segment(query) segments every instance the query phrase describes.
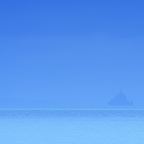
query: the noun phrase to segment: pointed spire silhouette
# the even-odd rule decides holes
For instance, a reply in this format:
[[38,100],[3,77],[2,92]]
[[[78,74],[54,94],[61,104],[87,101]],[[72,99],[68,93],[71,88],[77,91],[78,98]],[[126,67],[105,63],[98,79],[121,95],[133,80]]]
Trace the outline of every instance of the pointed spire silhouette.
[[114,97],[114,98],[110,100],[108,104],[112,106],[128,106],[133,105],[133,102],[128,100],[127,99],[125,95],[123,93],[121,89],[119,93],[119,94]]

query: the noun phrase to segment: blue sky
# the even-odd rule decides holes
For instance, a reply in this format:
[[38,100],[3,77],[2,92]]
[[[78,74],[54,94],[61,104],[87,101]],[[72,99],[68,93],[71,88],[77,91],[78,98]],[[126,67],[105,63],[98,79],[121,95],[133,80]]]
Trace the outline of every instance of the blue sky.
[[0,0],[0,10],[1,14],[0,19],[0,65],[1,69],[0,74],[0,92],[1,106],[40,107],[90,107],[107,106],[108,101],[122,90],[129,100],[132,100],[136,107],[144,107],[144,74],[144,60],[143,56],[144,50],[144,30],[143,28],[144,22],[143,18],[144,14],[144,1],[133,1],[127,0],[116,1],[112,0],[108,1],[89,0],[72,0],[74,1],[58,0],[49,1],[43,0],[39,1],[35,0],[4,0]]

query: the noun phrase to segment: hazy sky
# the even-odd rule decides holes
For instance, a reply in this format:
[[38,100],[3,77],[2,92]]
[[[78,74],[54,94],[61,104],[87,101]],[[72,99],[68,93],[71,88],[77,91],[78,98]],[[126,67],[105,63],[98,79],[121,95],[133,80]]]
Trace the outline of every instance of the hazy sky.
[[38,106],[49,107],[90,107],[107,106],[108,102],[112,98],[122,90],[127,97],[128,100],[132,100],[135,107],[144,107],[144,18],[144,0],[85,0],[50,0],[1,0],[0,3],[0,84],[0,106],[19,106],[23,107],[27,106],[32,107]]

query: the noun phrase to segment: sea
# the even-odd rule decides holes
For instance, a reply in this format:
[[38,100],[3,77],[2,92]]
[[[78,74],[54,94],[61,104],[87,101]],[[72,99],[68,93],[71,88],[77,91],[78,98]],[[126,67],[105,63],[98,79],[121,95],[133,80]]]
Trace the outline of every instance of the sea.
[[144,144],[144,109],[0,109],[0,144]]

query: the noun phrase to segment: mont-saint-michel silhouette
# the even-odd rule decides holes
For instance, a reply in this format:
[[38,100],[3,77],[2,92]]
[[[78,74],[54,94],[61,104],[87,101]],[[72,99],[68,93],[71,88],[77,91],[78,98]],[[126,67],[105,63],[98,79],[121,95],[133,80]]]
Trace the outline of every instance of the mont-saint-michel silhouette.
[[122,92],[121,90],[120,93],[114,97],[114,98],[110,100],[108,104],[111,106],[132,106],[133,104],[133,102],[128,100],[127,99],[126,97]]

